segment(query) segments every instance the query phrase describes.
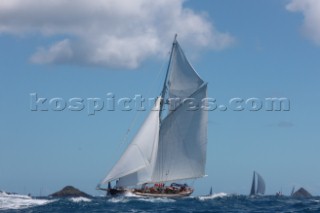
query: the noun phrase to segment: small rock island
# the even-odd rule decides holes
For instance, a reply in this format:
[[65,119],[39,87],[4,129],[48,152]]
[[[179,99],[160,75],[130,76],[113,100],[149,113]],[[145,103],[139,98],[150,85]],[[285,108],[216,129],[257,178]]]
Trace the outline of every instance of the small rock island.
[[292,197],[301,198],[308,198],[313,196],[305,189],[301,187],[301,188],[292,194]]
[[58,198],[63,198],[76,197],[80,197],[91,198],[92,196],[83,192],[76,188],[72,186],[66,186],[61,190],[50,195],[51,197]]

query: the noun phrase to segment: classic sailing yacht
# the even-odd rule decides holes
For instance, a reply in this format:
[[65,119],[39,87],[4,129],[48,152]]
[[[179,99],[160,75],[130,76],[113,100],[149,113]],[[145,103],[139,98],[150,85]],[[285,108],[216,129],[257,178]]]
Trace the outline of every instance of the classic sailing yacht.
[[[207,147],[207,111],[202,108],[206,104],[207,90],[207,83],[204,82],[190,64],[175,37],[171,52],[163,88],[160,95],[157,99],[153,108],[129,145],[118,161],[110,171],[102,182],[98,185],[97,189],[104,190],[110,195],[122,194],[128,192],[143,196],[158,197],[178,197],[190,195],[194,190],[186,184],[182,184],[174,183],[177,181],[200,178],[205,176],[206,151]],[[164,105],[168,105],[170,110],[164,111]],[[190,99],[196,107],[190,107]],[[102,184],[108,185],[108,188],[101,188]],[[116,182],[115,186],[111,187],[112,180]]]
[[[250,192],[250,196],[263,195],[264,195],[265,191],[265,182],[262,177],[261,175],[254,171],[253,173],[253,177],[252,184]],[[256,180],[257,178],[257,182]]]

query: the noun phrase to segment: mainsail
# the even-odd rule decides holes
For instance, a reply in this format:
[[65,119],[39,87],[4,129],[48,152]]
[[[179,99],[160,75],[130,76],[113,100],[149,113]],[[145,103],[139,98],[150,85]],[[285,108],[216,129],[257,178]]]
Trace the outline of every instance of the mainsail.
[[[188,111],[188,107],[187,103],[182,103],[175,111],[171,113],[162,121],[160,131],[159,144],[156,165],[153,177],[154,182],[173,181],[183,179],[198,178],[205,175],[206,149],[207,138],[206,136],[207,112],[202,110]],[[200,100],[206,97],[206,84],[189,97]]]
[[[120,159],[102,182],[102,185],[117,179],[117,186],[121,187],[141,185],[147,183],[151,183],[171,181],[203,177],[205,172],[207,137],[207,112],[201,108],[202,104],[207,104],[204,101],[207,96],[207,85],[199,76],[190,64],[184,54],[177,40],[175,38],[172,48],[170,59],[163,90],[162,89],[161,97],[157,99],[154,109],[160,109],[160,111],[152,110],[137,134]],[[162,119],[161,112],[164,104],[170,102],[171,99],[180,99],[173,111],[171,111]],[[161,99],[169,98],[166,100],[161,101]]]
[[[262,177],[261,175],[254,171],[253,173],[253,177],[252,184],[250,192],[250,196],[255,195],[259,195],[257,194],[263,195],[265,192],[265,182]],[[256,176],[257,178],[257,185],[256,182]]]
[[256,194],[262,194],[262,196],[265,192],[265,183],[261,175],[257,173],[256,172],[258,179],[258,181]]
[[[171,111],[162,121],[160,129],[159,144],[156,164],[152,182],[159,182],[172,181],[184,179],[197,178],[201,177],[205,175],[206,152],[207,138],[207,111],[201,109],[202,100],[207,97],[207,86],[190,64],[183,52],[178,42],[174,40],[168,72],[169,76],[167,81],[168,97],[169,101],[175,99],[181,100],[174,103],[175,107],[170,107]],[[197,105],[195,110],[189,110],[188,99]]]
[[253,172],[253,178],[250,192],[250,195],[255,195],[256,194],[255,190],[256,191],[255,187],[256,189],[255,184],[256,186],[255,181],[255,172]]

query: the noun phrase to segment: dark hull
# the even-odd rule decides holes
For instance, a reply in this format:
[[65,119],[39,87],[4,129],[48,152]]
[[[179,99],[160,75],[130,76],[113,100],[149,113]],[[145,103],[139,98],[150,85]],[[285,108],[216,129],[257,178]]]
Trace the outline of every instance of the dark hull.
[[130,193],[134,194],[138,196],[149,197],[168,197],[172,198],[179,197],[184,197],[189,196],[193,193],[193,189],[191,188],[186,189],[181,191],[167,192],[164,191],[160,192],[147,192],[142,190],[136,189],[109,189],[108,191],[108,195],[111,196],[122,196],[126,194],[126,193]]
[[172,193],[164,193],[166,192],[160,193],[150,193],[139,191],[132,191],[132,193],[138,195],[138,196],[151,197],[163,197],[172,198],[185,197],[189,196],[193,193],[193,189],[188,189],[188,190]]
[[108,191],[108,195],[115,196],[123,195],[129,191],[130,190],[120,189],[109,189]]

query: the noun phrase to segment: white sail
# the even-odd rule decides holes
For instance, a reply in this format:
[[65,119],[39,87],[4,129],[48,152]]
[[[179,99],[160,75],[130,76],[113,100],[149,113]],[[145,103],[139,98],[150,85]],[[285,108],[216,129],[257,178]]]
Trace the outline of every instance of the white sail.
[[171,61],[169,69],[169,77],[168,81],[169,89],[169,98],[180,98],[181,100],[188,97],[196,91],[204,82],[198,75],[186,58],[178,42],[176,40],[173,49]]
[[[261,175],[255,171],[253,173],[253,177],[252,184],[250,192],[250,196],[259,195],[263,195],[265,192],[265,182]],[[257,178],[257,182],[256,180]]]
[[262,194],[262,196],[265,192],[265,182],[261,175],[256,172],[258,178],[257,185],[257,189],[256,194]]
[[[151,155],[150,163],[144,168],[136,172],[130,174],[126,176],[119,178],[118,183],[117,181],[116,187],[124,187],[128,186],[141,185],[145,183],[149,183],[152,182],[152,177],[157,157],[158,147],[159,135],[158,133],[155,137],[154,141],[153,148]],[[159,118],[158,120],[158,124],[157,128],[159,134]],[[157,106],[158,108],[156,109],[159,109],[160,102],[160,98]],[[158,119],[159,117],[159,111],[158,113]]]
[[[156,152],[158,144],[159,128],[159,114],[160,98],[158,98],[154,107],[146,119],[136,135],[124,153],[102,182],[104,184],[113,180],[119,179],[123,182],[123,186],[136,185],[139,180],[139,176],[145,179],[149,179],[143,175],[140,175],[136,172],[140,171],[144,174],[151,169],[144,170],[152,164],[152,159],[155,159],[154,154]],[[122,180],[120,179],[126,177]]]
[[253,175],[252,184],[251,185],[250,196],[252,196],[256,194],[256,190],[255,187],[256,189],[255,176],[255,172],[254,170]]
[[[206,152],[207,138],[207,112],[200,108],[202,101],[207,95],[207,87],[190,64],[184,54],[178,42],[175,39],[170,63],[168,84],[169,94],[169,98],[177,98],[181,100],[180,104],[170,109],[175,109],[161,122],[158,150],[157,159],[153,176],[153,182],[160,182],[201,177],[205,175]],[[197,110],[189,110],[190,104],[182,101],[186,98],[191,98],[199,105]]]
[[[206,152],[207,138],[207,111],[202,110],[201,108],[197,110],[189,110],[189,106],[187,103],[183,103],[173,112],[168,115],[161,123],[159,143],[156,166],[154,171],[153,182],[161,182],[203,177],[205,174]],[[189,97],[192,98],[200,104],[202,99],[206,97],[206,93],[207,87],[204,85]]]
[[[178,98],[181,102],[176,106],[175,110],[170,112],[160,123],[160,111],[151,111],[149,115],[133,140],[119,160],[102,182],[102,184],[118,179],[116,187],[124,187],[151,183],[203,177],[205,173],[207,138],[207,122],[208,118],[207,111],[202,109],[203,99],[207,97],[207,86],[192,67],[185,56],[177,41],[175,39],[173,46],[165,83],[161,94],[161,98],[165,98],[165,92],[168,91],[167,98]],[[190,107],[190,102],[183,102],[185,98],[193,99],[193,104],[197,104],[196,109]],[[157,109],[162,108],[164,103],[158,97],[155,107]]]

